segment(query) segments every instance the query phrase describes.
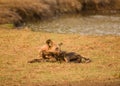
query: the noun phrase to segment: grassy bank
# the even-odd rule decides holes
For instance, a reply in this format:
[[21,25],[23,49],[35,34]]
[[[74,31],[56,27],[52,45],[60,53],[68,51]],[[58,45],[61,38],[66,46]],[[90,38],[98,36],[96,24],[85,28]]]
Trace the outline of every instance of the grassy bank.
[[7,23],[21,24],[22,23],[26,21],[40,20],[43,19],[54,16],[66,13],[78,13],[82,11],[89,10],[87,11],[96,10],[98,11],[105,10],[104,12],[108,10],[120,10],[120,0],[21,0],[23,1],[17,0],[0,0],[0,24]]
[[[114,86],[119,86],[120,78],[120,55],[119,57],[120,51],[120,36],[83,36],[76,34],[60,34],[50,33],[38,32],[34,32],[27,30],[23,29],[25,30],[6,29],[0,28],[0,86],[30,86],[36,86],[47,85],[51,86],[63,83],[63,85],[61,86],[70,86],[70,83],[72,84],[71,86],[80,86],[82,83],[82,86],[107,86],[105,85]],[[91,63],[87,64],[83,64],[65,63],[61,63],[61,64],[57,62],[53,63],[45,62],[47,63],[35,63],[31,64],[26,62],[29,61],[36,58],[36,57],[38,53],[38,48],[42,45],[43,45],[46,39],[50,38],[55,41],[59,43],[59,42],[63,42],[64,45],[63,45],[62,49],[68,51],[73,51],[78,53],[82,55],[83,56],[88,57],[93,60],[92,61]],[[99,85],[103,83],[107,83],[108,84]],[[99,82],[99,83],[100,84],[97,83],[95,82]],[[69,83],[67,84],[64,83]]]

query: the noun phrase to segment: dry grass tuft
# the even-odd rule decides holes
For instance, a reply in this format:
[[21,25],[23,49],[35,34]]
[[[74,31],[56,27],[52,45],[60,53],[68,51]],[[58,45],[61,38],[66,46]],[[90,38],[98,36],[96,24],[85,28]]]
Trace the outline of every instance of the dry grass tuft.
[[50,10],[48,5],[47,4],[43,4],[42,0],[41,1],[37,0],[22,0],[24,1],[16,0],[10,0],[12,1],[6,0],[2,0],[4,1],[0,1],[1,3],[0,2],[1,10],[2,8],[0,15],[0,19],[1,17],[3,21],[0,22],[2,23],[6,22],[7,23],[15,23],[19,21],[19,22],[23,21],[27,19],[35,18],[39,18],[43,16],[47,16],[46,15],[51,13],[49,12]]
[[82,10],[80,9],[87,10],[102,10],[107,9],[105,10],[111,9],[115,9],[120,10],[120,3],[119,5],[120,0],[113,0],[115,1],[111,0],[21,0],[23,1],[17,0],[0,0],[0,24],[7,23],[18,23],[18,24],[23,22],[25,21],[29,21],[34,20],[47,18],[53,16],[60,14],[67,13],[74,13],[79,12]]
[[24,1],[16,0],[1,0],[0,3],[0,23],[14,23],[19,22],[17,23],[27,20],[36,19],[40,19],[48,17],[55,15],[59,13],[63,13],[77,11],[81,9],[81,4],[76,0],[22,0]]

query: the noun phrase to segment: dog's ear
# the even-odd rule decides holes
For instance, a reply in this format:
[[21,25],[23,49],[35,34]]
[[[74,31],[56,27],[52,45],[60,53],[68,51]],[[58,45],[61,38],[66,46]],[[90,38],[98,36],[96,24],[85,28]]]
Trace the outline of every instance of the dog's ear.
[[61,46],[64,44],[62,43],[57,44],[60,46]]
[[49,44],[51,41],[51,39],[47,39],[49,40],[46,40],[46,44]]
[[51,39],[47,39],[49,40],[46,40],[46,44],[50,47],[53,45],[53,41]]

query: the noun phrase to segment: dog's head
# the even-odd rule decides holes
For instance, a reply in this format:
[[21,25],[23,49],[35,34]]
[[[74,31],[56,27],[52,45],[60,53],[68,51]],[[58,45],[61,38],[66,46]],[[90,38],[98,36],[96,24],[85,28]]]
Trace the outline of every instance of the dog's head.
[[50,39],[47,39],[49,40],[46,40],[46,43],[48,46],[49,47],[48,52],[51,52],[55,54],[59,54],[61,51],[61,46],[64,44],[62,43],[57,44],[55,43]]

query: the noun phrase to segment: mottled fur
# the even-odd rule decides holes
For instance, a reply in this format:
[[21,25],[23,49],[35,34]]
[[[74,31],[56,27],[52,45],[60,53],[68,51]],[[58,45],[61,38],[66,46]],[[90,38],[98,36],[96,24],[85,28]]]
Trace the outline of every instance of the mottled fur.
[[55,57],[58,57],[61,51],[60,45],[61,47],[62,43],[58,44],[55,44],[51,39],[47,39],[49,40],[46,40],[46,44],[41,47],[39,51],[39,57],[42,59],[58,59]]
[[82,56],[81,55],[74,52],[68,52],[62,51],[58,57],[56,58],[59,58],[60,61],[70,62],[83,63],[87,63],[92,61],[88,58],[86,58]]
[[92,61],[88,58],[86,58],[82,56],[81,55],[74,52],[71,52],[61,51],[61,47],[62,43],[58,44],[55,44],[52,40],[48,39],[46,42],[46,44],[42,46],[39,52],[39,57],[41,57],[41,59],[46,60],[44,59],[48,60],[53,61],[51,60],[58,61],[73,62],[81,63],[83,62],[87,63]]

